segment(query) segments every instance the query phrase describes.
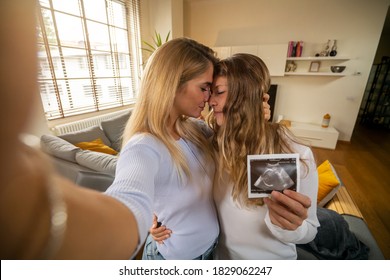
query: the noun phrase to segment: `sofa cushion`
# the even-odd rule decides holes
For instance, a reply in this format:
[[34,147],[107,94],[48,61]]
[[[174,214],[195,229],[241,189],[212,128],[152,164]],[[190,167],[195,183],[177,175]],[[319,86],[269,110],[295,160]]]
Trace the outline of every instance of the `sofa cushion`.
[[117,151],[120,151],[121,147],[122,137],[123,131],[129,118],[131,114],[131,110],[130,112],[116,117],[108,120],[105,120],[101,122],[101,126],[104,132],[108,138],[111,142],[111,147]]
[[68,142],[63,139],[56,136],[50,135],[42,135],[40,140],[41,148],[44,152],[58,158],[73,162],[76,162],[75,156],[77,152],[81,150],[81,149]]
[[114,155],[118,154],[118,152],[103,143],[103,141],[99,138],[92,141],[86,142],[79,142],[74,145],[84,150],[88,150],[98,152]]
[[117,162],[117,157],[115,156],[103,153],[86,150],[82,150],[77,153],[75,157],[78,164],[82,166],[87,167],[93,170],[106,173],[113,175],[115,175],[115,171]]
[[98,126],[91,126],[93,127],[86,128],[86,129],[71,133],[61,135],[57,136],[73,144],[79,143],[82,142],[87,142],[95,140],[99,138],[102,139],[103,143],[108,146],[111,146],[111,142],[104,133],[102,129]]
[[319,181],[317,201],[318,206],[321,207],[325,206],[333,197],[336,193],[341,185],[341,182],[336,173],[331,163],[327,160],[317,167],[318,174],[318,181]]

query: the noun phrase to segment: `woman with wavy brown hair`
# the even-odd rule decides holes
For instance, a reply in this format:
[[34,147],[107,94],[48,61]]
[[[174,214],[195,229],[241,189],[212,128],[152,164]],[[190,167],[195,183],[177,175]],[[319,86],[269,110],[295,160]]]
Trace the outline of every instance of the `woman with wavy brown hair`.
[[[285,127],[279,124],[264,121],[262,100],[270,85],[270,77],[267,67],[259,57],[248,54],[236,54],[231,57],[220,61],[215,67],[212,93],[209,102],[213,110],[208,121],[215,132],[212,142],[216,153],[217,174],[214,186],[214,198],[218,213],[221,231],[215,254],[215,259],[297,259],[296,244],[306,243],[314,239],[319,225],[316,215],[316,201],[318,180],[314,158],[310,148],[299,143]],[[299,153],[300,175],[300,192],[287,189],[283,191],[272,191],[269,197],[252,199],[248,197],[248,170],[247,155],[280,154],[290,154]]]

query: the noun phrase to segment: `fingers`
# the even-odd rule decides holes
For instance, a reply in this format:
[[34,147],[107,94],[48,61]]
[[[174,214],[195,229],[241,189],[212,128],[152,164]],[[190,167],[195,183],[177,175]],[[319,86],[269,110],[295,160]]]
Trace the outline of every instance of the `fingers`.
[[166,228],[165,226],[160,226],[162,227],[155,228],[150,230],[150,234],[151,234],[153,239],[161,244],[163,243],[163,241],[169,238],[170,238],[172,232],[171,230]]
[[263,101],[264,117],[267,122],[269,120],[271,116],[271,112],[270,105],[268,102],[269,98],[270,98],[269,94],[265,93],[263,96]]
[[276,191],[272,192],[271,197],[264,200],[267,205],[269,209],[269,213],[270,217],[272,223],[282,228],[289,230],[294,230],[299,227],[308,216],[308,209],[311,205],[310,198],[302,194],[290,190],[286,190],[282,193]]
[[153,221],[151,229],[156,228],[157,228],[158,223],[158,219],[155,213],[153,216]]
[[264,103],[263,101],[264,111],[264,118],[266,121],[270,120],[271,116],[271,110],[267,107],[269,107],[269,104],[268,103]]
[[272,223],[284,229],[289,230],[294,230],[296,229],[302,224],[303,220],[302,218],[298,216],[293,212],[282,204],[281,204],[275,200],[275,197],[272,197],[272,199],[266,198],[265,201],[269,209],[269,215]]
[[269,101],[270,97],[271,96],[267,93],[264,93],[263,98],[263,102],[267,102],[266,103]]
[[289,190],[286,190],[282,193],[289,197],[293,200],[299,203],[305,208],[307,209],[311,207],[311,199],[307,196],[297,192]]
[[149,230],[150,234],[151,234],[153,239],[160,244],[163,244],[163,241],[167,239],[171,236],[172,231],[171,230],[166,228],[166,226],[160,225],[162,224],[158,222],[158,217],[154,214],[153,218],[153,222],[152,226]]

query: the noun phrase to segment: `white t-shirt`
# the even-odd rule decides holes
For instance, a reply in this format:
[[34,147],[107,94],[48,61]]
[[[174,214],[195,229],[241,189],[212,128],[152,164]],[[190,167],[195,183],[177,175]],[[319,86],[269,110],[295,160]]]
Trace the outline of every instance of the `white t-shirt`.
[[184,173],[179,174],[165,145],[150,134],[139,134],[132,137],[122,150],[117,164],[115,180],[106,192],[124,203],[134,214],[137,220],[142,245],[152,224],[152,213],[156,214],[160,222],[172,230],[171,238],[165,240],[163,245],[158,244],[158,250],[165,259],[193,259],[204,253],[213,243],[218,236],[219,230],[217,216],[212,196],[212,187],[215,168],[213,163],[206,164],[203,154],[191,143],[181,138],[176,142],[186,158],[192,175],[191,180]]
[[266,204],[248,209],[234,202],[231,194],[233,185],[226,173],[223,181],[215,185],[214,190],[214,198],[218,212],[221,232],[215,253],[214,259],[297,259],[296,244],[307,243],[315,238],[319,224],[316,214],[316,207],[318,184],[318,178],[316,166],[311,149],[302,145],[294,144],[294,150],[299,153],[301,159],[306,159],[306,163],[308,164],[309,172],[305,174],[306,169],[301,163],[300,170],[300,192],[311,198],[312,206],[309,208],[308,217],[298,229],[294,231],[285,230],[271,223]]

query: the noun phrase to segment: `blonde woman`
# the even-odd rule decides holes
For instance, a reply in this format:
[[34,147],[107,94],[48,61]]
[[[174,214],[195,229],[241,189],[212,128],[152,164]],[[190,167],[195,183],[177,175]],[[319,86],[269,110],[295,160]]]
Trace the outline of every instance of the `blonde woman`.
[[[216,152],[217,174],[214,189],[214,196],[219,218],[221,232],[215,254],[216,259],[297,259],[296,244],[307,243],[314,239],[319,225],[316,214],[316,203],[318,180],[314,158],[310,148],[298,143],[285,127],[275,123],[265,122],[261,102],[264,94],[270,86],[270,77],[267,67],[259,57],[248,54],[236,54],[229,58],[222,60],[216,65],[211,97],[209,103],[213,108],[209,121],[215,132],[212,142]],[[247,155],[270,154],[285,154],[288,153],[298,153],[300,158],[300,193],[285,189],[283,192],[273,191],[270,197],[253,199],[248,199]]]
[[[153,205],[153,210],[161,223],[168,224],[172,233],[171,238],[162,244],[157,244],[151,237],[147,239],[143,254],[143,259],[205,259],[209,258],[219,233],[217,216],[212,197],[212,188],[215,168],[210,145],[205,136],[205,124],[198,119],[208,100],[213,76],[213,66],[217,61],[211,49],[193,40],[186,38],[178,38],[163,44],[150,58],[145,69],[137,102],[123,135],[123,147],[117,166],[115,180],[106,193],[129,205],[132,198],[127,192],[147,193],[152,200],[142,202]],[[140,233],[142,237],[146,235],[145,231]],[[151,216],[149,226],[153,223]]]
[[[106,194],[77,186],[52,172],[49,160],[35,149],[28,147],[20,141],[20,135],[24,130],[32,113],[33,103],[37,101],[36,62],[35,1],[16,0],[1,2],[2,22],[10,24],[9,28],[0,30],[1,37],[5,40],[0,46],[2,57],[1,69],[8,75],[1,78],[1,129],[7,136],[0,141],[5,148],[2,158],[4,165],[1,170],[0,207],[0,259],[128,259],[134,256],[144,242],[155,211],[165,220],[173,223],[176,238],[172,238],[172,244],[177,244],[183,249],[166,255],[173,258],[193,258],[203,254],[213,245],[219,232],[217,218],[213,203],[211,190],[214,164],[201,128],[183,115],[198,118],[208,98],[215,59],[209,49],[189,39],[173,40],[159,50],[149,62],[142,83],[139,102],[125,133],[123,150],[120,156],[115,181]],[[160,202],[166,202],[173,206],[171,210],[162,209]],[[23,72],[23,83],[20,82],[20,65],[27,70]],[[190,237],[187,246],[182,246],[183,236]],[[187,225],[193,232],[188,235]],[[208,230],[204,231],[203,225],[207,225]],[[9,122],[9,116],[13,116],[13,121]]]

